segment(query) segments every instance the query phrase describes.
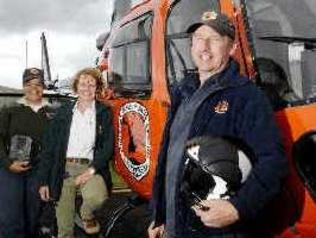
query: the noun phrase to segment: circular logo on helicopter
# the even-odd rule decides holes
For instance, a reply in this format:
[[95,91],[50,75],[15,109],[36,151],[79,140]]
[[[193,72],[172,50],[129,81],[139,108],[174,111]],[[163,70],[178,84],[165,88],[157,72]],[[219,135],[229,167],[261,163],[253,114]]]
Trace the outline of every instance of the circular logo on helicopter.
[[[129,102],[122,106],[119,113],[118,134],[118,147],[121,158],[124,164],[128,170],[135,179],[139,181],[148,173],[150,166],[150,154],[151,150],[149,134],[149,114],[147,110],[144,106],[137,102]],[[123,130],[128,130],[128,138],[123,137]],[[126,145],[125,140],[129,141],[132,146]],[[137,158],[132,156],[134,155],[138,155]]]

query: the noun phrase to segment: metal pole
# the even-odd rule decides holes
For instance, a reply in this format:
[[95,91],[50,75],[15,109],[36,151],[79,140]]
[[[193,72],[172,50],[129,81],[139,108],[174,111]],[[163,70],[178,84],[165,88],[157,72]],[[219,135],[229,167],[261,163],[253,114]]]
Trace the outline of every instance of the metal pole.
[[28,66],[28,42],[26,39],[25,46],[25,68],[29,67]]

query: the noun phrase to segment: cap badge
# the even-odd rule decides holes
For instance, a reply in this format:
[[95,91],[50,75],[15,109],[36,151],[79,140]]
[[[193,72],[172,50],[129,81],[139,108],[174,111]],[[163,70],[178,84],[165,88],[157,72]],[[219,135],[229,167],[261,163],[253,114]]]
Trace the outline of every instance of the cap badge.
[[39,70],[34,68],[30,70],[30,73],[33,74],[39,74]]
[[215,20],[217,18],[218,14],[216,12],[212,11],[206,11],[208,12],[204,12],[201,19],[203,21]]
[[228,111],[229,107],[229,103],[225,100],[221,101],[220,100],[214,108],[215,113],[222,114],[226,113]]

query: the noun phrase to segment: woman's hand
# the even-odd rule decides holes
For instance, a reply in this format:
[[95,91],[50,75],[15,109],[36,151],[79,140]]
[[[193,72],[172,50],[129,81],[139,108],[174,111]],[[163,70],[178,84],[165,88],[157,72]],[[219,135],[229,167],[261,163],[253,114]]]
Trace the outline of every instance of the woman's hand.
[[39,193],[42,200],[46,202],[48,202],[50,199],[49,187],[47,186],[41,186],[39,189]]
[[83,185],[94,176],[95,172],[95,169],[91,167],[89,168],[80,175],[76,177],[75,182],[76,186],[80,186]]
[[13,173],[21,173],[26,171],[30,169],[32,167],[30,166],[28,161],[13,161],[13,163],[9,166],[9,170]]

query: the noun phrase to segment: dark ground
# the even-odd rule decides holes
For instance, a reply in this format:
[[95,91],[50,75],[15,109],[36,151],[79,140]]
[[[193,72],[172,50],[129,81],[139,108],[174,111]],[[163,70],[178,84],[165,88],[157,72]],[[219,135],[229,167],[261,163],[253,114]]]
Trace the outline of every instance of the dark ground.
[[[146,230],[149,225],[150,221],[150,214],[148,210],[148,203],[141,200],[134,195],[130,193],[114,193],[106,202],[100,210],[96,212],[96,216],[101,225],[101,230],[100,234],[91,236],[87,235],[80,227],[80,220],[78,216],[76,220],[79,221],[78,222],[75,228],[75,238],[88,238],[86,237],[94,238],[147,238]],[[45,208],[47,215],[42,218],[42,223],[52,227],[53,221],[53,209]],[[50,238],[55,236],[48,235],[44,236],[42,234],[41,238]],[[121,216],[117,216],[114,220],[115,214],[121,214]]]

